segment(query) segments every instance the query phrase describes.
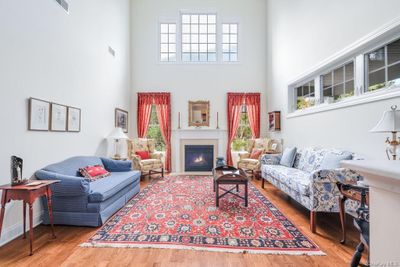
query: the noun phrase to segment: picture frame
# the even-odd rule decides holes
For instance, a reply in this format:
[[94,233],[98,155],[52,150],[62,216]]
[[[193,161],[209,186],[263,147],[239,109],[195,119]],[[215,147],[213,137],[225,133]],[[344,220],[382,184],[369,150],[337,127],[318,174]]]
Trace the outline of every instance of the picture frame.
[[204,126],[209,127],[210,123],[210,102],[208,101],[189,101],[188,105],[189,111],[189,119],[188,121],[189,127],[192,126],[199,127]]
[[28,118],[28,130],[33,131],[49,131],[50,123],[51,103],[47,101],[31,97],[30,99],[29,97]]
[[80,132],[81,130],[81,109],[74,107],[68,106],[67,111],[67,131],[70,132]]
[[269,128],[268,126],[269,131],[273,132],[282,130],[281,129],[281,121],[280,119],[281,115],[280,111],[274,111],[268,113],[268,122]]
[[59,132],[63,132],[67,131],[67,106],[55,103],[51,103],[51,114],[50,127],[50,131]]
[[115,111],[115,127],[120,127],[125,132],[123,133],[128,133],[128,118],[129,114],[128,111],[118,108],[116,108]]

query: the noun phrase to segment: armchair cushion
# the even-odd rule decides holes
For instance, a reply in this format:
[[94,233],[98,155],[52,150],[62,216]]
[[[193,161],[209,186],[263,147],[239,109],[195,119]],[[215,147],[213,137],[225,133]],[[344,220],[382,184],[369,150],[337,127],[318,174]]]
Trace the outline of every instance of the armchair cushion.
[[149,151],[136,151],[135,154],[138,155],[141,159],[142,160],[146,160],[150,158],[150,156]]
[[253,148],[253,149],[250,156],[251,159],[256,159],[258,160],[263,152],[263,150],[261,149]]
[[247,159],[242,159],[239,161],[238,162],[238,168],[240,168],[250,170],[259,170],[260,165],[260,161],[257,159],[245,158]]
[[239,152],[238,156],[239,154],[239,160],[245,159],[250,157],[250,153],[248,152]]
[[127,160],[126,161],[120,160],[116,160],[105,158],[101,158],[102,161],[106,169],[110,172],[123,172],[130,171],[132,167],[132,162]]

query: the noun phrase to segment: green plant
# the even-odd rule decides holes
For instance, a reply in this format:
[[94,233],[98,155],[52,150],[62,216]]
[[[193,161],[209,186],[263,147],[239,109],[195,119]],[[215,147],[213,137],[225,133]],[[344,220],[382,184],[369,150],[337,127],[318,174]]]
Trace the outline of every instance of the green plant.
[[232,142],[232,146],[231,147],[233,151],[240,151],[246,147],[247,141],[247,140],[237,138]]
[[354,96],[354,91],[350,91],[352,92],[342,94],[339,96],[337,100],[342,100],[348,97]]
[[386,84],[384,81],[383,83],[379,83],[368,87],[367,91],[370,92],[380,89],[386,86]]
[[159,126],[156,110],[155,106],[153,105],[150,118],[150,122],[147,134],[147,138],[156,140],[155,141],[155,149],[158,151],[165,151],[165,145],[164,140],[162,136],[161,130]]
[[302,109],[310,107],[315,105],[315,98],[313,97],[298,97],[297,100],[297,109]]

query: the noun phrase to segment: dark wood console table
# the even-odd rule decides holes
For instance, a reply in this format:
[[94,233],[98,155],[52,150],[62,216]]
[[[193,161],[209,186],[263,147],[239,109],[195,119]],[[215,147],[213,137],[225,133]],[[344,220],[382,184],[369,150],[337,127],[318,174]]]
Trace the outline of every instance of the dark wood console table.
[[26,239],[26,206],[28,203],[29,209],[29,226],[30,248],[30,254],[28,255],[33,255],[33,204],[38,197],[42,196],[46,196],[47,200],[49,215],[51,226],[53,238],[55,237],[52,214],[52,209],[51,196],[52,194],[50,185],[60,182],[57,180],[40,180],[40,184],[32,186],[28,184],[20,185],[15,186],[7,185],[0,186],[0,190],[2,190],[0,219],[0,238],[1,236],[2,226],[5,213],[5,208],[6,204],[12,200],[23,200],[23,238]]

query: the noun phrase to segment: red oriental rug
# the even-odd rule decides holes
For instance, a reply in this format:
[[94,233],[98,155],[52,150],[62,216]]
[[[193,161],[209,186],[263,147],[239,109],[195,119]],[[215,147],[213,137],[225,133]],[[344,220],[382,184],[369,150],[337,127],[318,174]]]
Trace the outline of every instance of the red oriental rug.
[[244,208],[244,201],[236,197],[228,195],[221,199],[219,209],[215,205],[215,194],[213,190],[213,179],[209,176],[170,176],[162,179],[155,180],[145,188],[111,218],[105,224],[97,233],[81,246],[86,247],[116,247],[190,249],[227,252],[243,252],[256,253],[325,255],[311,240],[301,233],[297,227],[291,222],[265,197],[250,183],[249,188],[249,206]]

